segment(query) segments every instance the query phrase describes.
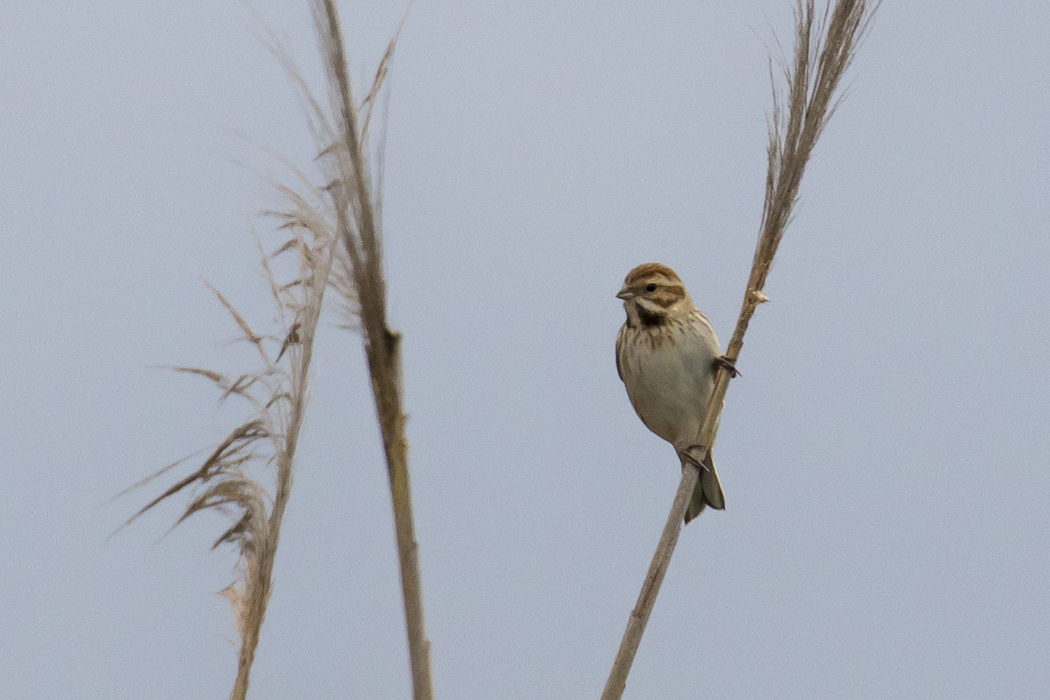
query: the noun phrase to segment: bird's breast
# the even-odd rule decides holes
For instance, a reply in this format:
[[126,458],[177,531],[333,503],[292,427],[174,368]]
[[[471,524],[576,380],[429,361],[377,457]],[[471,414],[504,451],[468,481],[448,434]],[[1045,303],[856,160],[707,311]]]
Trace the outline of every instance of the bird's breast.
[[720,351],[712,333],[705,338],[705,327],[694,324],[681,324],[680,328],[636,329],[622,337],[618,354],[621,372],[631,402],[639,416],[652,431],[664,439],[675,444],[695,440],[714,385],[713,361]]

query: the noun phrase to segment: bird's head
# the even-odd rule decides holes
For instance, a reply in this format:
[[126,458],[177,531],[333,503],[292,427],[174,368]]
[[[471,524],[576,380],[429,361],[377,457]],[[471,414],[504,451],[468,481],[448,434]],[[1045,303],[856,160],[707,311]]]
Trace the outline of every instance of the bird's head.
[[690,314],[695,307],[681,279],[671,268],[659,263],[646,263],[636,267],[629,272],[625,279],[623,287],[616,296],[623,300],[628,319],[628,325],[660,325],[673,318]]

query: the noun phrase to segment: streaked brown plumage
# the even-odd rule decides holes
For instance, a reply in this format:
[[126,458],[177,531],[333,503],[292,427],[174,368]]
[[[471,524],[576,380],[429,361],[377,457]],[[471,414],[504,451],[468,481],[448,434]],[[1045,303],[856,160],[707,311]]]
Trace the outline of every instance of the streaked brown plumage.
[[[650,430],[673,445],[684,462],[696,447],[702,421],[714,387],[715,363],[721,354],[718,339],[708,319],[695,306],[679,276],[670,267],[657,263],[646,263],[631,270],[617,296],[623,300],[627,318],[617,337],[616,348],[617,370],[637,414]],[[706,506],[724,510],[725,500],[710,451],[703,462],[703,469],[685,516],[686,523],[698,516]]]

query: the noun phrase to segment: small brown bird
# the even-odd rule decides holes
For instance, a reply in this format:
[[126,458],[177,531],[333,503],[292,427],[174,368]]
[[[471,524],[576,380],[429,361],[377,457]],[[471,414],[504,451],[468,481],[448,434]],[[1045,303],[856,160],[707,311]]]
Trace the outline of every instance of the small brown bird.
[[726,361],[721,355],[720,345],[712,325],[700,310],[696,308],[681,279],[670,267],[657,263],[646,263],[630,271],[617,297],[623,300],[627,318],[618,334],[616,344],[616,366],[636,413],[651,431],[674,446],[683,464],[690,461],[703,469],[685,515],[686,524],[698,516],[707,506],[720,510],[725,508],[725,500],[710,450],[700,464],[690,454],[691,448],[696,448],[704,415],[714,388],[717,364]]

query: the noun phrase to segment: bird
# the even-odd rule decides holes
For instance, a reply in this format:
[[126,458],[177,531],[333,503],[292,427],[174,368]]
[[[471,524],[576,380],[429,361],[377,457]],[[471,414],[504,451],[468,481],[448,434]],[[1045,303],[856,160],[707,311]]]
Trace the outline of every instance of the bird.
[[708,319],[695,305],[678,273],[662,263],[645,263],[634,268],[627,274],[622,288],[616,296],[623,301],[626,318],[616,338],[616,367],[634,409],[647,428],[675,448],[683,467],[690,461],[700,469],[700,475],[684,517],[687,524],[708,507],[724,511],[725,498],[710,449],[699,462],[693,455],[699,452],[699,433],[712,394],[719,365],[725,366],[731,377],[737,374],[732,361],[722,355],[717,335]]

